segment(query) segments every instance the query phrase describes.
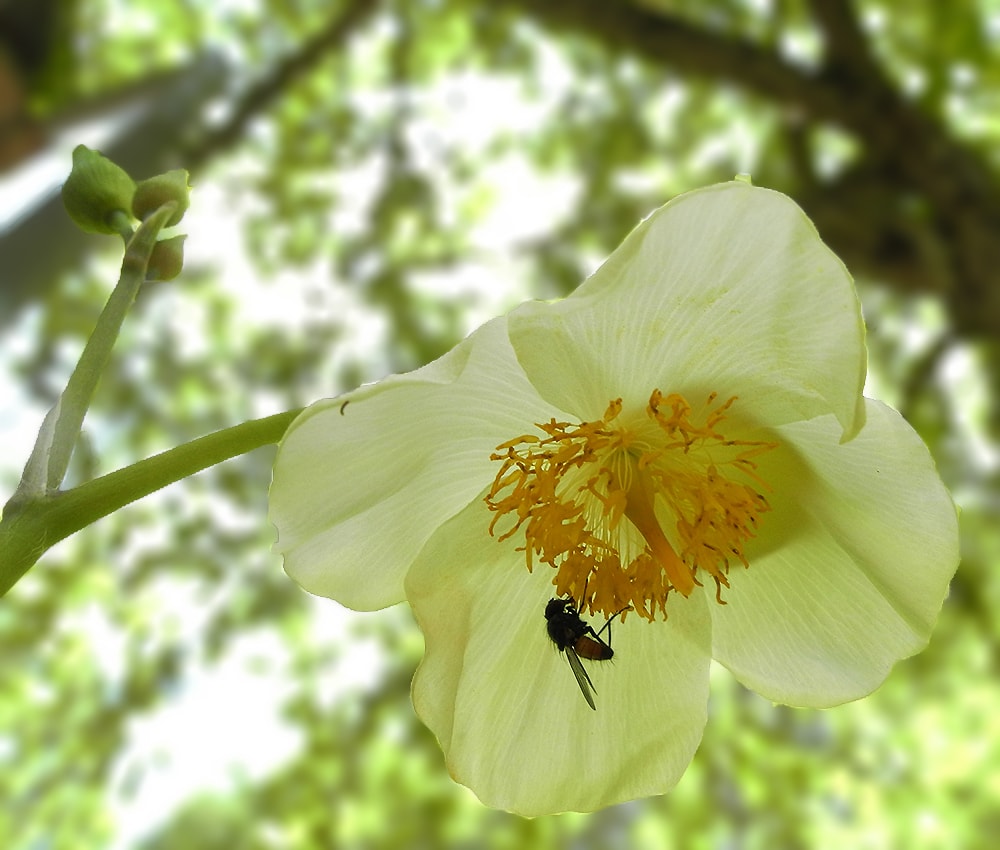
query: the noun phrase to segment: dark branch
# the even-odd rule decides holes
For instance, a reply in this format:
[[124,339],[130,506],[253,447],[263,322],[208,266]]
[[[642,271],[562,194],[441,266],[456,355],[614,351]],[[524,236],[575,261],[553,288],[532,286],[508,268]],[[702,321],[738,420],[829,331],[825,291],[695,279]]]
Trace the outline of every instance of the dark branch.
[[870,88],[876,80],[881,85],[888,85],[881,67],[874,58],[868,41],[860,25],[850,0],[809,0],[812,16],[823,35],[825,50],[825,66],[849,74],[855,79],[862,80]]
[[504,0],[506,6],[522,7],[528,16],[556,30],[584,35],[617,51],[642,56],[649,60],[696,77],[716,80],[756,94],[770,102],[790,108],[815,120],[849,127],[858,122],[847,104],[842,101],[842,90],[830,80],[788,62],[777,52],[749,40],[711,31],[669,15],[619,2],[610,3],[605,0],[547,0],[541,4],[533,0]]
[[205,160],[220,150],[228,149],[243,138],[246,127],[252,118],[260,114],[288,90],[294,81],[304,75],[333,51],[342,46],[350,36],[379,6],[378,0],[353,0],[346,8],[332,19],[327,26],[308,41],[297,51],[280,62],[265,76],[243,93],[227,122],[198,141],[196,145],[186,153],[184,161],[189,170],[194,170]]
[[[786,110],[792,121],[813,127],[832,124],[856,136],[863,152],[855,174],[866,179],[841,181],[839,201],[830,185],[816,187],[815,199],[834,220],[845,245],[854,245],[868,260],[858,268],[875,273],[894,271],[899,275],[889,281],[910,292],[915,284],[942,293],[949,304],[959,334],[1000,337],[1000,288],[995,285],[995,270],[1000,264],[1000,183],[976,150],[953,137],[943,121],[903,95],[876,62],[847,0],[810,0],[811,9],[827,45],[826,62],[817,73],[789,63],[773,50],[748,40],[700,27],[668,13],[625,3],[602,0],[498,0],[553,29],[586,37],[622,54],[636,55],[689,76],[712,80],[749,92]],[[853,241],[867,231],[868,241]],[[815,206],[809,212],[821,218]]]

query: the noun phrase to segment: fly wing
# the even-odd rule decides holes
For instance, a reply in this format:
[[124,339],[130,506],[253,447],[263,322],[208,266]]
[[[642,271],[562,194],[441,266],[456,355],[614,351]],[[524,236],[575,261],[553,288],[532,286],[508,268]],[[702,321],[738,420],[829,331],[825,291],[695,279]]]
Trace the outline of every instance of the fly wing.
[[584,696],[587,702],[593,710],[597,709],[593,698],[593,694],[596,690],[577,653],[571,646],[566,646],[565,652],[569,665]]

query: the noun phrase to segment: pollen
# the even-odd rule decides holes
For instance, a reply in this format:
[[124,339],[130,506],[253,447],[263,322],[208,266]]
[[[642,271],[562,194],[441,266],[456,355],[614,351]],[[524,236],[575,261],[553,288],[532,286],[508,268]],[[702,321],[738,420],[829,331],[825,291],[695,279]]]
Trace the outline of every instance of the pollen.
[[764,493],[771,490],[758,473],[757,457],[777,447],[777,443],[726,438],[722,428],[737,398],[721,402],[714,393],[695,411],[681,394],[665,395],[654,389],[645,410],[626,416],[621,399],[611,401],[601,420],[576,424],[554,420],[536,425],[540,432],[518,436],[497,446],[490,459],[501,464],[485,501],[493,515],[488,532],[500,541],[522,538],[527,569],[532,572],[537,562],[556,570],[553,582],[558,595],[574,598],[579,609],[610,616],[628,606],[647,620],[666,615],[667,597],[674,591],[687,598],[708,576],[716,585],[716,600],[721,604],[731,564],[750,567],[744,548],[756,534],[761,515],[771,509]]

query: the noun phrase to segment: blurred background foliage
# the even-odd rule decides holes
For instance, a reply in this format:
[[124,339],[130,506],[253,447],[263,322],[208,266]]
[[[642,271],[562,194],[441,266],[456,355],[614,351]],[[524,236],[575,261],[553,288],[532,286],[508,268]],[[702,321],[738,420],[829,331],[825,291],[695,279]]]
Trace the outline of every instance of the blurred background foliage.
[[154,0],[0,0],[0,420],[3,492],[12,491],[44,411],[58,394],[118,271],[115,241],[74,233],[55,196],[77,142],[101,148],[140,178],[174,165],[191,168],[195,189],[183,278],[142,292],[93,407],[70,474],[78,482],[223,426],[294,407],[435,358],[483,320],[525,299],[567,294],[647,212],[679,192],[742,173],[798,199],[857,277],[869,329],[871,392],[899,407],[927,441],[962,510],[963,561],[929,649],[902,664],[872,697],[825,713],[773,707],[714,669],[710,724],[695,762],[673,794],[597,812],[527,820],[488,810],[448,778],[439,749],[410,709],[407,688],[422,642],[405,609],[360,616],[306,595],[283,575],[265,516],[271,449],[263,449],[172,486],[54,548],[0,604],[0,845],[16,850],[94,847],[213,848],[641,846],[655,848],[991,848],[1000,829],[1000,551],[997,436],[1000,422],[1000,3],[843,0],[340,0],[224,0],[213,4]]

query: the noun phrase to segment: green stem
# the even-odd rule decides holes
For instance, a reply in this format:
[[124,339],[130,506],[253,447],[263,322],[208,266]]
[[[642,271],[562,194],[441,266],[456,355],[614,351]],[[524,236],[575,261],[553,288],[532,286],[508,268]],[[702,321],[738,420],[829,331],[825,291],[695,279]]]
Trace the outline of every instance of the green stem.
[[15,502],[32,500],[57,490],[64,477],[86,413],[98,382],[106,366],[125,317],[145,279],[148,263],[159,233],[176,208],[176,204],[168,203],[155,212],[132,235],[126,218],[119,225],[126,243],[120,278],[101,314],[64,391],[44,420],[15,496]]
[[0,522],[0,596],[4,595],[38,559],[52,545],[97,520],[167,485],[231,458],[279,441],[300,410],[292,410],[232,427],[207,435],[81,485],[71,490],[29,500],[9,503]]
[[106,366],[126,315],[144,281],[150,257],[160,231],[175,211],[176,204],[163,206],[147,219],[127,242],[123,259],[120,279],[100,316],[62,395],[61,402],[61,414],[56,425],[47,478],[47,488],[53,490],[60,486],[68,466],[71,453],[81,430],[83,420],[100,377]]

